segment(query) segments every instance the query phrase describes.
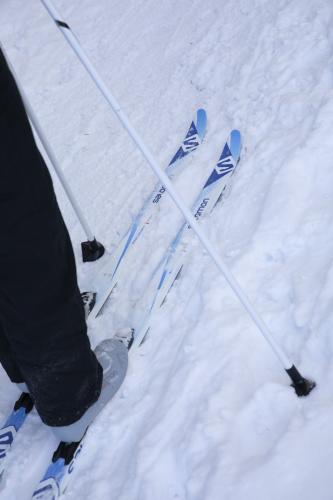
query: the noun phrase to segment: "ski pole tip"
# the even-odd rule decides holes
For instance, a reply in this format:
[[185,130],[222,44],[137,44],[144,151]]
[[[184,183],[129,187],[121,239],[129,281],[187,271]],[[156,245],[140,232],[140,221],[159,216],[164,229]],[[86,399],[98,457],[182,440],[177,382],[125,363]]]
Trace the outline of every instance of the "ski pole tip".
[[82,256],[83,262],[90,262],[95,261],[102,257],[104,255],[105,249],[103,245],[95,239],[91,241],[82,242],[81,244]]
[[291,385],[295,390],[296,394],[300,397],[309,395],[312,390],[316,387],[316,383],[314,381],[303,378],[304,379],[296,384],[296,383],[291,384]]
[[287,374],[288,374],[292,381],[291,385],[295,390],[296,394],[300,397],[309,395],[312,390],[316,387],[316,383],[314,381],[307,379],[300,374],[296,367],[293,364],[292,367],[286,370]]

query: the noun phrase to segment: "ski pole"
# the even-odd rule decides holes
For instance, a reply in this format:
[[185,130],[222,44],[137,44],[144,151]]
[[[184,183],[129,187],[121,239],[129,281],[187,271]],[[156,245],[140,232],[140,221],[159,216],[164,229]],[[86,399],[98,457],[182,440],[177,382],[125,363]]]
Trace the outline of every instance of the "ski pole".
[[73,193],[64,175],[57,159],[53,151],[25,93],[20,83],[17,75],[2,45],[1,48],[6,59],[8,65],[14,77],[24,105],[30,121],[58,177],[78,219],[88,239],[89,240],[81,243],[82,255],[83,261],[94,261],[100,258],[104,253],[104,248],[102,244],[97,241],[88,224],[78,203],[75,198]]
[[221,258],[215,248],[207,238],[204,232],[189,209],[175,190],[171,182],[157,162],[136,131],[121,108],[120,105],[108,88],[89,59],[86,53],[81,46],[78,39],[72,32],[68,24],[62,20],[60,15],[52,4],[50,0],[40,0],[80,60],[126,130],[168,192],[176,205],[179,209],[226,280],[259,330],[270,346],[284,368],[291,380],[296,392],[298,396],[304,396],[310,393],[315,386],[314,382],[303,377],[281,348],[274,339],[269,329]]

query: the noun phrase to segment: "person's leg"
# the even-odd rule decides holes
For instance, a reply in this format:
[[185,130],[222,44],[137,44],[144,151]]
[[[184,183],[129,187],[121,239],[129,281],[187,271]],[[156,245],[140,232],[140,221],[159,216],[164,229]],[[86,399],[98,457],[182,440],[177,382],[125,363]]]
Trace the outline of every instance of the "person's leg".
[[12,356],[30,391],[42,420],[49,426],[62,426],[75,422],[99,397],[102,380],[102,369],[90,347],[86,326],[82,301],[77,284],[75,263],[70,239],[57,204],[49,172],[36,146],[24,108],[14,80],[0,50],[0,230],[1,234],[0,257],[0,312]]
[[[9,378],[13,383],[20,384],[24,382],[24,378],[20,371],[19,367],[18,367],[12,354],[10,346],[0,319],[0,362],[7,374]],[[1,309],[1,299],[0,301],[0,311]]]

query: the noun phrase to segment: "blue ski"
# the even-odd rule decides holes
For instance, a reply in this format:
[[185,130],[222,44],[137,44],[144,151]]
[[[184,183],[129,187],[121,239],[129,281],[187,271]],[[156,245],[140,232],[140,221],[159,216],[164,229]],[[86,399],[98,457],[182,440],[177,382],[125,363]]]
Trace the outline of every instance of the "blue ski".
[[[90,315],[90,321],[94,321],[117,282],[117,274],[122,263],[129,249],[137,240],[153,216],[156,212],[156,208],[163,197],[166,190],[164,186],[158,182],[151,193],[145,200],[141,208],[135,217],[131,225],[119,243],[116,249],[109,258],[107,263],[95,281],[95,286],[97,293],[96,303]],[[203,109],[199,109],[196,114],[196,119],[192,121],[184,140],[171,160],[165,171],[167,175],[171,178],[180,171],[184,164],[181,160],[190,153],[196,150],[203,140],[206,130],[207,120],[206,113]]]
[[[203,187],[192,208],[192,212],[197,220],[201,220],[203,216],[210,213],[216,205],[226,194],[230,188],[231,184],[231,180],[239,161],[241,148],[241,136],[239,130],[233,130],[230,135],[229,141],[226,142],[219,159]],[[150,327],[150,322],[153,314],[163,303],[170,289],[180,273],[184,263],[184,255],[180,243],[184,240],[185,236],[190,229],[188,224],[184,223],[178,231],[174,239],[169,246],[165,255],[153,272],[151,279],[155,280],[156,285],[152,300],[143,321],[142,320],[138,328],[134,330],[134,338],[133,345],[138,346],[142,343]]]

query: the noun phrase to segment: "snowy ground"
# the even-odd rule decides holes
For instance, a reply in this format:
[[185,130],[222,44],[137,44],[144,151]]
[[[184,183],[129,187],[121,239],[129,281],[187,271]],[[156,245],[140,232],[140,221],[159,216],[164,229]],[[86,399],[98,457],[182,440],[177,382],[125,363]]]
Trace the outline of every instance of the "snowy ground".
[[[56,5],[77,35],[136,127],[162,164],[166,165],[196,108],[205,107],[209,122],[206,141],[177,183],[189,204],[217,158],[223,142],[231,128],[240,128],[244,142],[242,159],[231,195],[204,227],[273,332],[274,336],[304,374],[315,379],[319,387],[307,398],[297,399],[282,368],[197,242],[193,243],[185,273],[154,320],[150,337],[133,359],[121,392],[103,412],[91,430],[73,481],[63,499],[126,500],[332,500],[333,424],[333,298],[333,164],[331,126],[333,111],[333,6],[331,0],[243,0],[235,1],[163,0],[99,0],[56,0]],[[42,123],[67,176],[97,235],[111,251],[156,179],[137,152],[38,1],[2,0],[0,6],[0,38]],[[1,495],[1,500],[28,500],[56,443],[35,413],[28,421],[11,454],[9,468]],[[110,301],[99,324],[91,330],[92,343],[109,334],[130,315],[132,302],[140,293],[138,271],[149,272],[149,256],[156,259],[179,219],[176,209],[166,209],[155,235],[147,236],[145,252],[130,258],[122,283]],[[84,236],[55,178],[58,197],[73,239],[81,284],[89,281],[103,263],[81,265],[79,243]],[[4,419],[18,393],[1,371],[0,417]]]

